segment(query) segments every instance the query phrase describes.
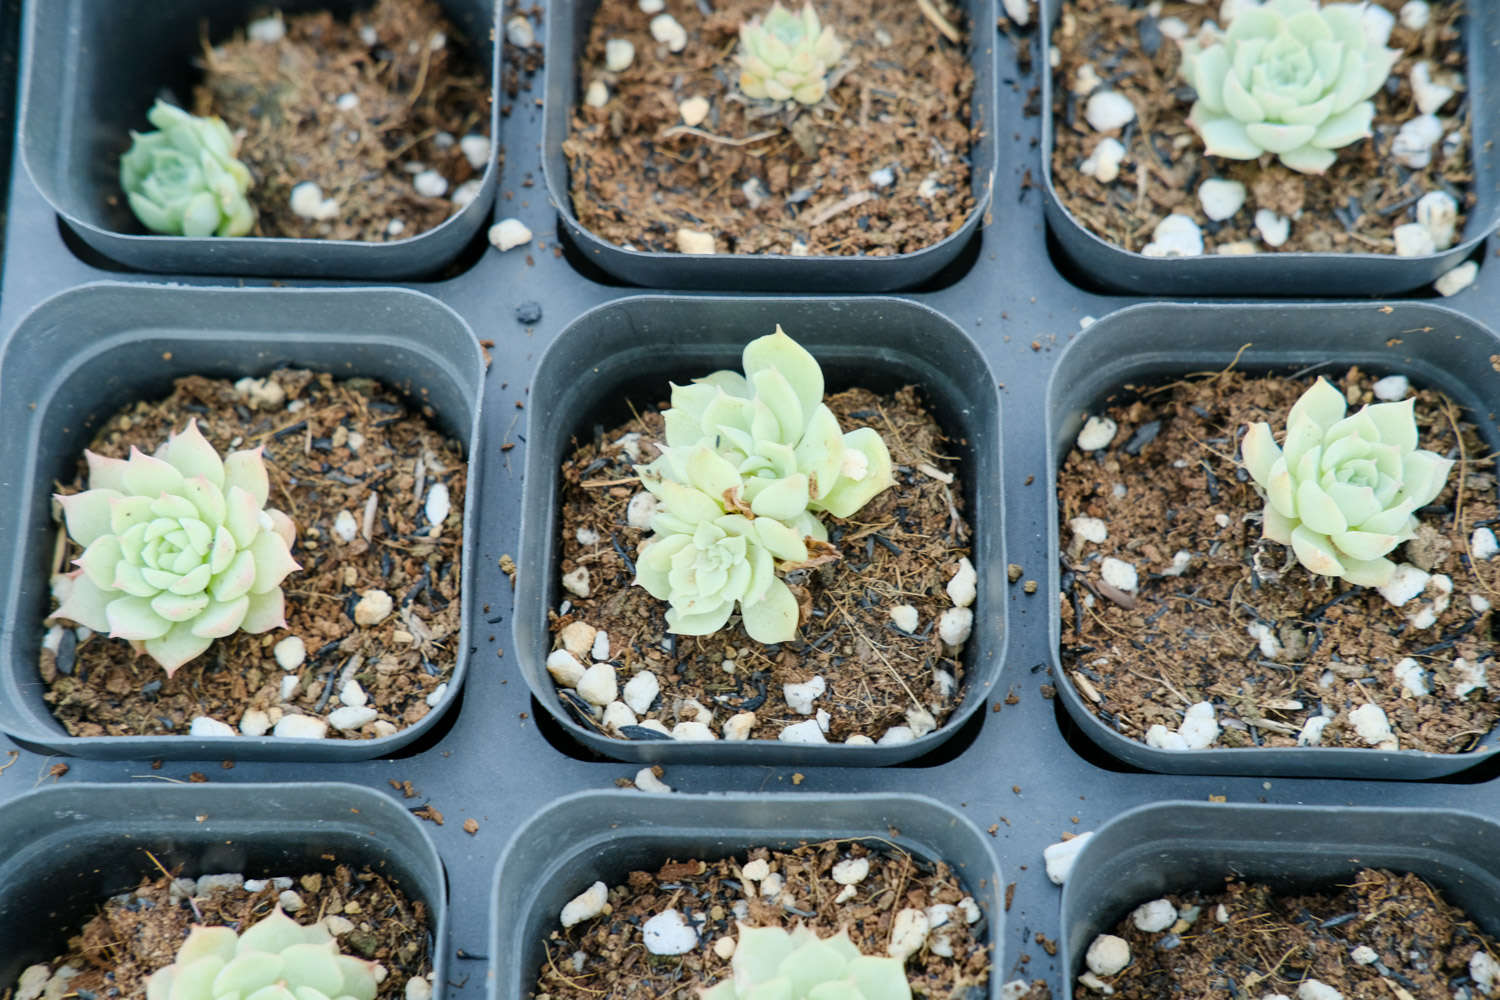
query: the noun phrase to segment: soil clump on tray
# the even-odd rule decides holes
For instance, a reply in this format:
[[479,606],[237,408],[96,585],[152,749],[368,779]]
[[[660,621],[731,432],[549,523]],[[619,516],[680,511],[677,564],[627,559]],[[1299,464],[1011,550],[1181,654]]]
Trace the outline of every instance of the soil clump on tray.
[[[550,933],[534,996],[538,1000],[589,1000],[602,995],[628,995],[649,999],[691,995],[731,976],[731,959],[719,955],[713,943],[722,938],[737,939],[736,921],[757,927],[809,927],[822,939],[846,929],[852,942],[866,955],[885,955],[897,914],[907,908],[952,907],[945,929],[952,957],[941,957],[931,946],[920,949],[905,966],[915,996],[964,997],[971,988],[984,988],[990,974],[987,917],[946,863],[929,863],[885,842],[836,840],[803,845],[787,852],[756,848],[742,856],[713,861],[669,860],[657,871],[631,871],[626,884],[610,888],[608,914]],[[651,956],[643,945],[640,926],[670,908],[687,914],[700,935],[697,948],[677,956]],[[868,865],[868,874],[854,886],[841,885],[832,875],[836,864]]]
[[[491,92],[485,68],[475,68],[461,47],[464,43],[433,0],[379,0],[372,8],[341,22],[326,11],[284,18],[285,37],[273,42],[255,40],[242,31],[216,46],[205,43],[200,59],[204,77],[194,91],[193,113],[222,117],[232,132],[243,135],[237,155],[255,178],[249,194],[259,220],[251,235],[383,242],[415,236],[439,225],[459,209],[452,198],[463,183],[482,177],[487,161],[472,165],[462,149],[463,136],[488,134]],[[291,210],[291,189],[305,181],[319,184],[323,198],[336,200],[339,213],[331,220],[306,219]],[[424,170],[436,171],[447,183],[443,196],[419,194],[413,177]]]
[[[770,0],[724,0],[709,7],[686,0],[670,0],[665,9],[686,29],[688,44],[677,54],[654,40],[636,0],[603,0],[593,19],[578,70],[580,95],[596,80],[605,81],[611,97],[603,107],[576,106],[566,143],[573,210],[584,227],[612,243],[655,252],[678,251],[677,230],[684,228],[713,235],[716,252],[741,253],[884,256],[914,251],[939,242],[958,229],[974,207],[969,159],[974,75],[966,54],[967,34],[962,10],[941,0],[933,5],[960,38],[957,45],[907,0],[818,0],[815,12],[847,46],[844,63],[830,74],[831,89],[821,103],[789,113],[769,102],[748,101],[738,90],[739,66],[734,60],[740,24],[771,10]],[[605,70],[605,43],[625,38],[634,44],[635,60],[620,74]],[[709,101],[710,111],[696,127],[685,127],[678,105],[695,96]]]
[[[1188,704],[1211,701],[1221,732],[1215,746],[1294,746],[1312,718],[1328,717],[1317,743],[1324,746],[1366,747],[1349,716],[1367,703],[1382,709],[1401,748],[1451,754],[1472,750],[1500,719],[1500,704],[1486,677],[1494,665],[1494,602],[1500,602],[1500,559],[1471,557],[1470,537],[1497,524],[1496,482],[1490,448],[1453,402],[1432,390],[1415,390],[1419,447],[1455,460],[1448,481],[1433,503],[1418,512],[1419,533],[1387,556],[1431,573],[1426,589],[1397,608],[1376,590],[1313,574],[1296,561],[1289,547],[1261,539],[1262,501],[1237,459],[1248,424],[1266,420],[1280,439],[1288,410],[1313,381],[1228,372],[1155,386],[1131,386],[1104,412],[1119,425],[1111,445],[1091,454],[1070,447],[1058,476],[1062,572],[1061,653],[1066,676],[1102,722],[1139,741],[1154,723],[1176,731]],[[1374,402],[1371,375],[1353,368],[1327,377],[1354,405]],[[1140,582],[1137,593],[1124,594],[1103,580],[1102,561],[1112,557],[1134,565]],[[1108,537],[1095,543],[1079,517],[1101,519]],[[1414,680],[1430,692],[1415,696],[1406,689]]]
[[[298,526],[292,555],[303,567],[283,580],[288,627],[257,635],[240,632],[219,640],[168,678],[154,659],[134,653],[127,642],[94,634],[80,641],[71,627],[56,628],[39,658],[46,700],[71,736],[183,734],[199,715],[238,727],[247,709],[265,712],[271,725],[290,713],[329,718],[349,680],[358,681],[377,717],[347,732],[329,726],[327,736],[358,739],[388,735],[420,721],[431,709],[426,699],[451,677],[456,661],[461,609],[462,522],[467,469],[460,444],[433,428],[431,412],[368,378],[335,381],[327,374],[283,368],[262,379],[231,382],[195,376],[178,379],[168,398],[129,406],[108,419],[88,449],[108,457],[127,458],[132,445],[149,454],[194,417],[205,438],[221,453],[262,445],[271,487],[269,505],[285,512]],[[392,612],[372,625],[356,625],[353,608],[369,590],[384,590],[393,600]],[[286,671],[272,653],[276,644],[292,636],[302,638],[306,657]],[[446,489],[450,508],[438,531],[427,518],[432,491]],[[54,573],[68,569],[82,551],[70,540],[58,549]],[[347,543],[335,532],[335,521],[346,510],[359,530]],[[86,489],[87,468],[80,454],[78,479],[56,486],[61,494]],[[296,677],[295,689],[283,698],[283,684]]]
[[[1219,5],[1167,0],[1154,17],[1155,5],[1119,3],[1115,0],[1065,0],[1058,26],[1050,37],[1061,58],[1054,72],[1054,146],[1051,166],[1055,187],[1063,205],[1084,228],[1112,244],[1137,253],[1152,240],[1154,227],[1169,214],[1189,215],[1203,230],[1205,252],[1246,240],[1258,251],[1395,253],[1394,228],[1415,221],[1415,202],[1428,191],[1448,191],[1459,204],[1458,232],[1474,203],[1469,92],[1463,88],[1437,112],[1445,138],[1434,145],[1430,165],[1414,171],[1391,155],[1399,127],[1419,114],[1409,80],[1415,62],[1430,61],[1434,78],[1466,71],[1466,53],[1460,29],[1465,5],[1457,0],[1433,0],[1428,25],[1416,32],[1397,22],[1387,44],[1402,53],[1384,87],[1374,95],[1374,136],[1337,150],[1337,160],[1323,176],[1292,172],[1268,155],[1255,162],[1205,156],[1202,139],[1186,124],[1195,91],[1178,75],[1180,44],[1163,34],[1162,23],[1172,17],[1185,25],[1190,39],[1207,19],[1217,20]],[[1119,132],[1098,132],[1085,121],[1084,110],[1093,81],[1130,99],[1138,117]],[[1197,194],[1201,182],[1215,177],[1244,183],[1248,194],[1244,206],[1226,221],[1214,222],[1206,216]],[[1118,179],[1106,185],[1078,168],[1106,135],[1117,135],[1127,150]],[[1260,208],[1291,219],[1290,237],[1279,248],[1268,245],[1253,224]],[[1373,0],[1395,15],[1402,0]]]
[[[172,964],[192,925],[232,927],[240,933],[271,914],[279,905],[298,924],[309,925],[326,921],[342,953],[381,964],[386,970],[376,1000],[403,1000],[407,981],[431,974],[429,917],[424,903],[410,900],[385,878],[367,869],[357,871],[340,864],[333,872],[252,880],[255,891],[246,890],[244,878],[209,876],[214,888],[195,891],[195,879],[145,878],[135,890],[108,899],[68,943],[68,950],[46,965],[55,976],[65,967],[78,973],[66,982],[67,997],[144,997],[151,974]],[[11,984],[5,984],[0,1000],[12,1000]]]
[[[1281,894],[1264,885],[1229,879],[1222,892],[1171,893],[1165,897],[1179,912],[1177,924],[1157,932],[1140,931],[1128,915],[1113,932],[1128,943],[1132,962],[1119,975],[1104,977],[1118,1000],[1156,1000],[1168,996],[1306,996],[1301,985],[1315,979],[1348,998],[1390,998],[1402,1000],[1446,1000],[1463,995],[1479,996],[1470,965],[1494,969],[1498,943],[1417,875],[1364,868],[1350,882],[1307,894]],[[1074,1000],[1094,1000],[1101,995],[1081,984],[1074,987]],[[1196,911],[1189,927],[1183,921]]]
[[[633,467],[653,460],[665,435],[660,411],[651,408],[625,424],[598,433],[564,460],[561,496],[562,572],[588,569],[590,586],[587,598],[564,592],[570,608],[549,618],[556,645],[569,624],[581,621],[607,634],[608,653],[622,687],[640,671],[652,671],[662,690],[649,715],[670,729],[680,721],[702,721],[720,736],[723,724],[736,713],[755,713],[751,739],[774,739],[785,726],[809,719],[788,706],[782,685],[823,677],[827,690],[813,705],[829,713],[827,741],[839,742],[856,733],[877,741],[892,726],[910,726],[918,737],[943,721],[959,701],[965,674],[957,652],[944,647],[934,624],[952,602],[944,589],[964,557],[972,557],[971,530],[962,513],[965,497],[948,441],[911,386],[888,396],[853,388],[824,400],[846,432],[865,425],[877,429],[891,451],[895,483],[848,519],[824,515],[830,542],[842,554],[835,562],[784,576],[803,609],[796,641],[768,646],[749,639],[737,614],[726,627],[709,636],[672,635],[666,631],[666,604],[633,583],[635,554],[649,531],[629,525],[630,499],[643,491]],[[894,624],[889,610],[904,603],[917,609],[917,628],[907,633]],[[584,726],[599,725],[564,695]]]

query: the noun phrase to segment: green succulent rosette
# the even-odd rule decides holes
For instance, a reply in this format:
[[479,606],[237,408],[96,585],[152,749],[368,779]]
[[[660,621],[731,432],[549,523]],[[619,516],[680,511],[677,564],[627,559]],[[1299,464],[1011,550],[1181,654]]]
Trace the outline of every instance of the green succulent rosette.
[[755,928],[741,923],[738,930],[738,939],[731,963],[732,977],[700,992],[700,1000],[902,1000],[910,1000],[911,993],[902,962],[893,957],[863,955],[844,930],[824,940],[801,924],[790,932],[778,927]]
[[120,160],[120,181],[132,211],[146,228],[160,234],[194,236],[244,236],[253,228],[257,214],[246,196],[252,180],[248,169],[235,158],[236,143],[225,123],[217,117],[197,117],[158,99],[146,116],[159,131],[132,134],[132,145]]
[[1321,377],[1290,409],[1284,443],[1278,448],[1267,422],[1252,424],[1241,446],[1245,468],[1266,495],[1262,536],[1290,546],[1301,564],[1316,574],[1347,579],[1357,585],[1379,587],[1388,583],[1397,567],[1386,555],[1417,532],[1415,512],[1440,494],[1454,462],[1418,447],[1413,399],[1367,406],[1347,418],[1344,395]]
[[1322,174],[1336,160],[1335,150],[1371,135],[1374,107],[1370,98],[1382,87],[1401,53],[1367,36],[1359,4],[1333,3],[1320,6],[1317,0],[1268,0],[1257,6],[1241,6],[1222,36],[1184,40],[1180,72],[1198,94],[1187,121],[1204,141],[1207,154],[1246,161],[1272,152],[1290,169],[1309,174]]
[[789,101],[810,105],[818,103],[826,93],[828,75],[843,56],[845,48],[830,27],[824,27],[810,3],[805,3],[800,13],[793,13],[776,2],[764,19],[756,18],[741,26],[739,50],[735,57],[741,68],[739,82],[741,91],[750,98]]

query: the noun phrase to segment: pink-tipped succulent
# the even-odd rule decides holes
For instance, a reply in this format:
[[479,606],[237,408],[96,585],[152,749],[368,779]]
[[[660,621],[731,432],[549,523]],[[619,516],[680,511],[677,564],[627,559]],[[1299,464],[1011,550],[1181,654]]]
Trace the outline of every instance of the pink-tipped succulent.
[[62,578],[57,589],[62,603],[54,615],[131,642],[158,662],[169,675],[207,650],[213,640],[241,631],[258,634],[284,625],[284,596],[279,586],[288,573],[301,568],[290,555],[296,529],[288,515],[266,506],[270,484],[259,447],[220,457],[191,419],[183,432],[172,434],[153,457],[133,448],[127,461],[85,452],[89,467],[88,491],[59,497],[69,536],[85,549],[75,571]]

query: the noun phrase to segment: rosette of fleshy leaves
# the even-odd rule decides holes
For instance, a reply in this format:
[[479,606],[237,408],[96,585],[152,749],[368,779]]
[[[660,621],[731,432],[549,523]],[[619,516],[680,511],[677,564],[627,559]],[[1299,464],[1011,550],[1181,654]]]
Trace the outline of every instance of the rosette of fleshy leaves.
[[1275,153],[1286,166],[1302,173],[1321,174],[1336,160],[1335,150],[1371,135],[1374,106],[1370,99],[1384,84],[1401,53],[1367,34],[1362,13],[1364,4],[1331,3],[1320,6],[1316,0],[1266,0],[1261,4],[1241,0],[1224,34],[1184,40],[1180,72],[1198,94],[1187,121],[1204,141],[1207,154],[1241,160],[1256,159],[1264,153]]
[[775,571],[818,565],[836,558],[817,512],[848,518],[892,482],[890,453],[876,430],[863,428],[844,434],[823,400],[824,380],[815,358],[777,327],[776,333],[751,341],[742,352],[743,373],[721,370],[686,386],[673,386],[671,408],[664,412],[667,442],[659,459],[637,469],[645,486],[662,502],[637,562],[637,582],[656,598],[669,601],[668,628],[678,634],[703,635],[719,630],[738,606],[751,639],[771,644],[793,638],[798,620],[798,602]]
[[777,927],[752,928],[742,923],[738,928],[738,939],[731,963],[732,977],[700,992],[700,1000],[886,1000],[910,1000],[911,993],[902,962],[894,957],[864,955],[844,931],[823,940],[802,924],[790,931]]
[[1343,578],[1357,585],[1379,587],[1390,581],[1396,565],[1385,556],[1399,544],[1416,536],[1416,511],[1432,501],[1442,490],[1454,462],[1419,447],[1413,399],[1364,406],[1358,413],[1346,417],[1345,395],[1320,377],[1289,410],[1284,444],[1278,448],[1268,423],[1251,425],[1241,448],[1245,468],[1264,492],[1263,537],[1291,546],[1301,564],[1316,574]]
[[334,938],[322,924],[299,925],[279,909],[238,935],[232,928],[193,926],[171,965],[152,974],[147,983],[146,1000],[374,1000],[378,990],[374,963],[340,953]]
[[845,48],[831,27],[823,27],[811,3],[805,3],[800,13],[789,11],[776,1],[765,18],[755,18],[740,27],[740,45],[735,60],[742,66],[739,81],[741,91],[749,98],[797,102],[804,105],[812,105],[821,101],[827,90],[827,76],[843,56]]
[[88,491],[56,498],[62,506],[68,535],[84,549],[76,571],[58,579],[59,617],[135,643],[171,674],[209,648],[213,640],[241,630],[256,634],[285,625],[282,580],[299,567],[290,554],[296,527],[283,512],[266,507],[270,484],[259,447],[220,457],[191,419],[183,432],[174,434],[151,456],[132,448],[128,459],[108,458],[86,451],[89,473]]
[[132,134],[132,145],[120,160],[120,180],[133,213],[146,228],[163,235],[243,237],[253,228],[257,214],[245,195],[251,184],[251,173],[235,156],[237,144],[225,123],[217,117],[200,117],[158,100],[146,116],[159,131]]

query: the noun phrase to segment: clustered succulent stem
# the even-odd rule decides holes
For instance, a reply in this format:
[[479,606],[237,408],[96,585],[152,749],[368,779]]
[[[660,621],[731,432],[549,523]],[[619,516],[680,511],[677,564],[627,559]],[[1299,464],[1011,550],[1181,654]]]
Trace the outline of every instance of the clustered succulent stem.
[[827,79],[844,54],[845,48],[832,29],[822,25],[811,3],[805,3],[800,13],[793,13],[775,2],[765,18],[755,18],[740,27],[740,44],[736,59],[741,68],[739,80],[741,92],[753,99],[813,105],[821,101],[827,91]]
[[252,230],[257,214],[245,195],[251,185],[250,171],[235,157],[237,142],[221,118],[195,116],[158,99],[146,116],[159,131],[132,134],[132,145],[120,160],[120,180],[133,213],[146,228],[160,234],[195,236],[243,236]]

